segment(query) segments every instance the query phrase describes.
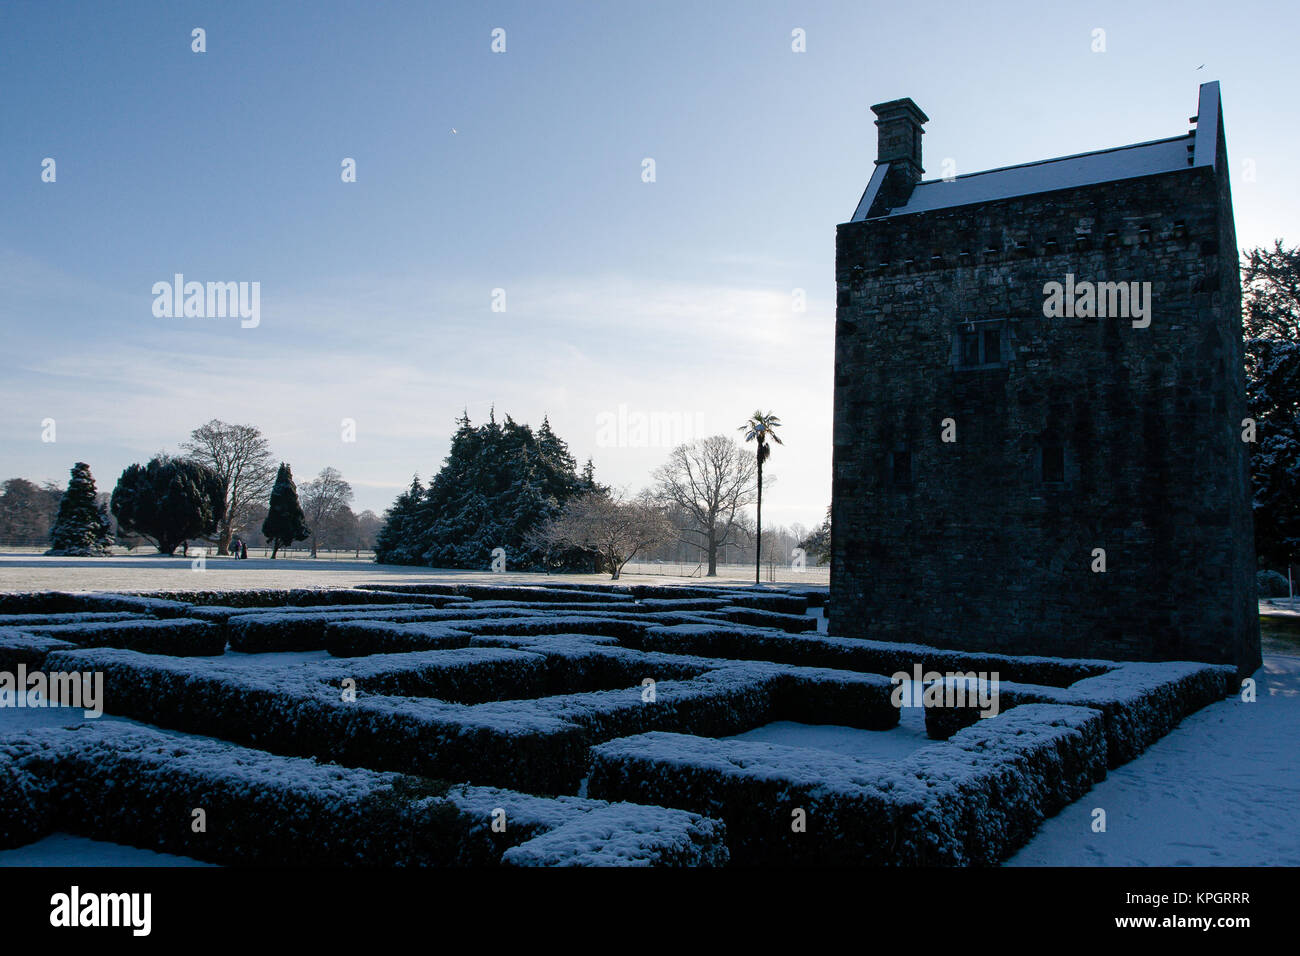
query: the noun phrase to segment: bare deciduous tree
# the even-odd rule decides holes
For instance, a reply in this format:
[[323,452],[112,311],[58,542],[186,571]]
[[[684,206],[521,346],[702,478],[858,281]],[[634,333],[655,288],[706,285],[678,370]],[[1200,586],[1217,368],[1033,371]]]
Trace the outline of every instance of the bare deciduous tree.
[[244,528],[248,522],[250,505],[266,502],[277,472],[277,463],[270,451],[268,442],[257,427],[249,425],[234,425],[214,419],[191,432],[191,439],[180,446],[188,458],[207,467],[226,483],[227,493],[225,516],[218,526],[218,554],[227,555],[233,533]]
[[315,558],[323,534],[331,523],[336,523],[341,512],[347,509],[350,515],[349,505],[353,499],[353,490],[337,469],[327,466],[311,481],[305,484],[301,491],[301,501],[304,514],[311,529],[311,557]]
[[721,434],[675,447],[667,461],[654,475],[658,484],[657,495],[661,501],[675,504],[690,518],[690,524],[685,530],[707,553],[708,576],[716,576],[718,550],[728,541],[736,526],[738,511],[755,499],[756,460],[746,454],[737,442]]
[[537,536],[554,547],[571,547],[597,553],[604,567],[614,580],[618,579],[624,566],[635,556],[670,538],[673,532],[660,506],[646,493],[631,502],[614,493],[589,493],[569,501],[558,516],[544,526]]

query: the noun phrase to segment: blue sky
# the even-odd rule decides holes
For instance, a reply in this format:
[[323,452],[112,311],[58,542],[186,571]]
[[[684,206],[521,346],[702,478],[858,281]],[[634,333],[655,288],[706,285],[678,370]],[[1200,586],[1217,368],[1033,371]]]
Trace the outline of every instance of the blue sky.
[[[1300,241],[1300,203],[1294,181],[1297,7],[1287,3],[706,3],[7,3],[0,10],[0,285],[0,475],[64,481],[73,460],[87,460],[105,490],[127,464],[175,447],[210,417],[259,425],[301,482],[326,465],[338,466],[357,491],[356,507],[381,511],[412,475],[436,471],[461,408],[480,421],[491,407],[536,425],[544,415],[604,480],[636,491],[669,450],[602,439],[602,423],[620,415],[676,423],[660,440],[734,430],[755,407],[776,411],[786,422],[764,511],[770,522],[816,524],[830,499],[835,224],[849,219],[876,158],[870,104],[909,95],[930,115],[924,146],[929,177],[951,156],[960,173],[1185,133],[1201,81],[1221,81],[1240,245]],[[261,282],[261,324],[245,330],[236,319],[155,318],[151,287],[180,271],[188,280]],[[206,53],[191,52],[192,28],[206,29]],[[340,181],[343,158],[356,159],[357,182]],[[43,158],[56,160],[57,181],[41,182]],[[341,419],[356,420],[356,442],[342,442]],[[496,27],[506,30],[506,53],[490,51]],[[791,51],[793,29],[806,31],[806,53]],[[41,441],[44,418],[56,420],[56,442]],[[1094,28],[1105,29],[1106,52],[1092,52]],[[806,290],[807,311],[794,312],[792,290]],[[496,288],[506,290],[506,312],[490,309]],[[656,181],[642,182],[644,158],[654,158]]]

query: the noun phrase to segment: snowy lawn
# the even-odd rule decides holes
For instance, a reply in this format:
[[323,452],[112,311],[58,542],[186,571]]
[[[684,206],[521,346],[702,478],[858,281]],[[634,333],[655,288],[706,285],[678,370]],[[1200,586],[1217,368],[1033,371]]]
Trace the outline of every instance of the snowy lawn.
[[49,557],[32,553],[0,553],[0,590],[79,590],[238,589],[318,587],[349,587],[367,583],[418,584],[434,582],[504,584],[668,584],[753,586],[752,579],[691,578],[669,575],[630,574],[615,583],[605,574],[573,574],[501,573],[450,570],[376,564],[371,560],[279,559],[208,557],[203,571],[193,571],[190,558],[141,553],[95,558]]
[[[1300,795],[1300,657],[1271,654],[1255,677],[1258,701],[1249,704],[1236,695],[1186,717],[1179,727],[1149,748],[1140,758],[1112,771],[1089,794],[1043,823],[1034,839],[1005,864],[1023,866],[1218,866],[1300,865],[1300,828],[1295,817]],[[1099,807],[1107,811],[1107,832],[1092,833],[1092,810]]]

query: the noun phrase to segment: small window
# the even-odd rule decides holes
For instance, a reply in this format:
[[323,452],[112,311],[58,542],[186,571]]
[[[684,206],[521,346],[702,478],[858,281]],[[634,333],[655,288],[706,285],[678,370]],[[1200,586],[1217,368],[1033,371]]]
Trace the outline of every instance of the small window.
[[1005,322],[1000,320],[992,322],[986,321],[966,323],[956,329],[952,362],[957,369],[964,370],[998,368],[1004,366],[1003,356],[1006,333]]
[[1043,484],[1063,484],[1065,480],[1065,448],[1061,445],[1045,445],[1041,450],[1041,476]]
[[983,350],[980,364],[987,364],[1001,363],[1001,328],[985,328],[983,332]]

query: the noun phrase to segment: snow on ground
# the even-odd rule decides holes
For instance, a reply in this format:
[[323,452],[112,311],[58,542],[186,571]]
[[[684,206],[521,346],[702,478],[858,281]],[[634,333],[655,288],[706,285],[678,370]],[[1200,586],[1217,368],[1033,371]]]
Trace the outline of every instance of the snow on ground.
[[0,590],[100,590],[231,589],[321,587],[349,587],[365,583],[412,584],[435,582],[508,584],[582,583],[603,584],[753,585],[752,578],[695,578],[673,575],[627,574],[616,583],[606,574],[580,574],[500,573],[450,570],[375,564],[373,560],[291,559],[208,557],[203,571],[193,570],[190,559],[179,555],[171,557],[137,551],[134,555],[120,554],[99,558],[52,557],[22,552],[0,552]]
[[830,752],[846,756],[885,759],[902,759],[921,747],[934,743],[925,735],[924,716],[922,708],[902,708],[899,727],[884,731],[867,730],[833,725],[813,725],[787,721],[777,721],[725,739],[776,744]]
[[86,717],[83,709],[59,706],[55,707],[47,706],[41,695],[34,691],[29,691],[21,697],[12,691],[0,691],[0,735],[28,730],[55,727],[74,726],[84,721],[103,720],[120,720],[107,714],[96,717]]
[[[1295,816],[1300,794],[1300,656],[1270,654],[1255,677],[1258,701],[1249,704],[1234,696],[1195,713],[1136,760],[1110,772],[1107,779],[1055,817],[1044,822],[1034,839],[1006,864],[1018,866],[1216,866],[1300,865],[1300,827]],[[1107,832],[1092,833],[1092,810],[1099,807],[1107,811]]]
[[269,666],[287,666],[335,659],[325,650],[289,652],[268,652],[246,653],[228,650],[220,659],[223,664],[230,664],[260,669]]
[[56,833],[23,847],[0,851],[0,867],[52,866],[57,867],[133,867],[212,866],[207,863],[190,858],[81,837],[64,833]]

